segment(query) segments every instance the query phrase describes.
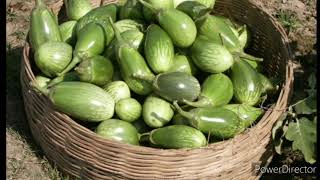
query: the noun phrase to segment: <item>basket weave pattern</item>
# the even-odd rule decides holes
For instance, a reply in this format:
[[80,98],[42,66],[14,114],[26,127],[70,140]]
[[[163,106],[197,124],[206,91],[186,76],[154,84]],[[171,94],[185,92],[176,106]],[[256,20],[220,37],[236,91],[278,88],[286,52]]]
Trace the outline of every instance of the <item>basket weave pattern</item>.
[[[290,96],[293,82],[293,67],[290,58],[290,50],[288,46],[288,40],[283,30],[271,16],[247,0],[216,0],[214,12],[223,15],[232,14],[232,18],[248,25],[253,37],[251,43],[252,45],[248,52],[264,58],[265,70],[269,73],[276,74],[284,80],[277,102],[270,108],[256,125],[232,139],[212,144],[207,147],[189,150],[166,150],[129,145],[100,138],[93,132],[77,123],[66,115],[55,110],[50,101],[44,96],[33,91],[29,84],[35,77],[33,66],[33,58],[27,41],[24,47],[21,72],[21,82],[26,114],[31,131],[36,141],[41,147],[48,158],[54,161],[61,170],[75,177],[83,179],[195,179],[203,178],[208,179],[257,179],[261,175],[252,173],[252,163],[268,164],[273,153],[270,135],[272,126],[285,110]],[[63,4],[62,0],[50,6],[55,13],[59,12]],[[116,2],[117,1],[102,1],[91,0],[94,6]]]

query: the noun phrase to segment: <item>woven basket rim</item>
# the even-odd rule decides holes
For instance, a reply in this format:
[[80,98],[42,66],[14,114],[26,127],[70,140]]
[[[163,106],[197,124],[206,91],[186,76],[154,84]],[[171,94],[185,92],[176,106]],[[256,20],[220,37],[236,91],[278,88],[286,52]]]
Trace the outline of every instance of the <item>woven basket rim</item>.
[[[201,151],[212,150],[216,146],[223,144],[226,146],[233,143],[236,139],[244,137],[250,135],[250,132],[255,130],[255,129],[259,128],[259,124],[263,121],[269,120],[267,116],[276,111],[279,111],[280,114],[286,110],[275,108],[278,104],[282,104],[286,100],[280,95],[288,88],[288,84],[293,81],[293,77],[290,72],[288,77],[287,75],[285,81],[282,85],[281,91],[278,96],[277,101],[273,103],[273,106],[269,108],[261,118],[257,124],[232,138],[218,142],[212,143],[205,147],[197,148],[169,149],[165,149],[155,148],[144,146],[138,146],[124,143],[103,138],[99,136],[88,128],[83,126],[79,124],[70,117],[64,114],[65,113],[57,112],[62,116],[64,116],[66,120],[73,124],[83,131],[89,135],[95,136],[95,140],[100,141],[107,142],[112,145],[120,147],[124,147],[127,149],[133,149],[146,152],[153,153],[159,153],[164,151],[167,153],[181,153],[182,151],[189,152],[193,153],[197,151]],[[272,16],[271,14],[263,10],[262,6],[252,3],[252,5],[261,10],[270,18],[272,22],[277,29],[281,34],[282,40],[286,46],[287,54],[288,52],[288,57],[286,67],[287,65],[287,69],[293,69],[292,56],[291,50],[288,44],[289,41],[284,29]],[[26,65],[30,65],[30,61],[29,56],[30,46],[27,38],[23,50],[22,64],[21,69],[25,68]],[[54,6],[61,6],[63,3],[63,1],[59,1],[51,5],[51,9],[55,12]],[[31,80],[36,79],[33,71],[31,75]],[[50,100],[43,95],[39,95],[45,97],[49,102]]]

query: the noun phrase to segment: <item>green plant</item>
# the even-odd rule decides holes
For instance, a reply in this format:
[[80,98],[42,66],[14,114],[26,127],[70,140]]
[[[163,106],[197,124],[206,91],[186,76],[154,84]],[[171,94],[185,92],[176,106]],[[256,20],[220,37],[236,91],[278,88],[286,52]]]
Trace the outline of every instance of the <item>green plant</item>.
[[[308,77],[307,85],[308,84],[307,88],[303,89],[299,93],[299,89],[296,89],[293,99],[298,99],[295,104],[290,105],[287,112],[285,112],[275,125],[272,131],[272,136],[274,143],[275,150],[278,154],[282,154],[284,148],[285,141],[289,141],[292,149],[294,151],[298,150],[302,153],[306,162],[313,164],[316,162],[316,143],[317,145],[316,136],[317,132],[316,127],[317,122],[316,101],[316,83],[315,68],[309,72],[308,71],[304,74]],[[302,87],[307,87],[305,86],[299,86]]]
[[293,31],[298,27],[299,23],[295,14],[296,13],[289,10],[286,10],[280,9],[277,14],[276,16],[280,23],[286,28],[289,33]]

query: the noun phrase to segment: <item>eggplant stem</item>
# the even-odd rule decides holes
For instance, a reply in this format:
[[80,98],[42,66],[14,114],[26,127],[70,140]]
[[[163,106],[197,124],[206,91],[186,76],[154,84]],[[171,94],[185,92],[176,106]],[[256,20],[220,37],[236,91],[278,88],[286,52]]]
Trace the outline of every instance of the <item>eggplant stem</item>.
[[211,101],[207,98],[202,96],[200,97],[199,97],[198,101],[192,102],[193,101],[189,101],[185,99],[182,100],[182,102],[190,106],[195,107],[204,107],[213,106]]
[[148,142],[150,138],[150,132],[146,132],[148,133],[144,133],[140,135],[139,140],[141,142]]
[[122,43],[121,44],[125,42],[122,37],[119,31],[116,26],[115,26],[113,21],[111,17],[108,17],[108,20],[111,25],[113,30],[115,34],[115,36],[118,42]]
[[76,66],[76,63],[77,65],[80,61],[81,63],[81,58],[77,55],[76,55],[65,69],[61,72],[56,75],[61,76],[65,74],[70,71],[70,70]]
[[226,47],[225,46],[225,44],[226,44],[224,39],[222,33],[219,33],[219,38],[220,36],[222,46]]
[[243,58],[253,61],[263,62],[263,58],[261,58],[255,57],[251,55],[244,52],[242,52],[241,54],[240,52],[240,56],[239,54],[240,58]]
[[153,83],[153,82],[155,78],[154,76],[150,76],[138,74],[135,73],[133,74],[132,75],[133,78],[149,82],[149,83]]
[[45,85],[45,87],[40,87],[37,81],[35,80],[34,80],[30,82],[31,87],[35,88],[33,89],[41,93],[42,94],[46,95],[46,97],[49,93],[48,87],[47,89]]
[[[182,109],[181,108],[178,104],[176,100],[172,102],[174,103],[173,104],[179,114],[186,118],[190,121],[194,121],[193,115],[191,113],[187,112]],[[191,124],[193,124],[192,122]]]
[[150,3],[146,2],[143,0],[138,0],[141,4],[151,10],[153,14],[154,13],[157,14],[159,10],[158,10],[151,5]]

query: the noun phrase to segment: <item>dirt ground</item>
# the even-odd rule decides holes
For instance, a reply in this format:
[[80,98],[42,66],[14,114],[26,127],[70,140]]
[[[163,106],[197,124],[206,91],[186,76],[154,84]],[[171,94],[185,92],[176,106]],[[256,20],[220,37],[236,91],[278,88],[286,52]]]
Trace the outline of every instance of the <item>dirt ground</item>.
[[[21,179],[25,180],[30,179],[34,180],[57,179],[65,179],[53,164],[52,166],[42,153],[41,149],[36,145],[31,136],[23,109],[23,103],[20,91],[20,83],[19,78],[21,53],[24,42],[29,26],[30,16],[30,12],[34,5],[34,0],[12,0],[6,11],[6,41],[6,64],[7,70],[6,74],[7,78],[7,86],[6,105],[7,107],[6,120],[7,170],[7,179]],[[293,51],[296,57],[298,63],[306,58],[314,58],[316,53],[315,51],[316,33],[316,0],[250,0],[264,7],[264,9],[273,15],[285,28],[291,41]],[[58,0],[43,0],[49,4]]]

